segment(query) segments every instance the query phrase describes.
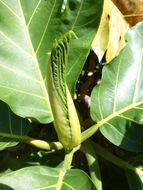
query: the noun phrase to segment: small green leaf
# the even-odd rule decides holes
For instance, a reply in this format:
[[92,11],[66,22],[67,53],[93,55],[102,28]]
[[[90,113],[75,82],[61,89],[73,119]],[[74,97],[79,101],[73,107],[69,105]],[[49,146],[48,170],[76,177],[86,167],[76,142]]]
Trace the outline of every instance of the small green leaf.
[[[15,115],[10,109],[4,102],[0,101],[0,150],[6,149],[6,148],[14,146],[18,144],[19,142],[19,140],[18,140],[13,137],[13,135],[17,135],[22,136],[27,134],[27,133],[30,128],[29,122],[27,120]],[[8,138],[7,136],[11,136],[13,138]]]
[[126,38],[127,43],[125,47],[121,52],[118,57],[114,59],[111,63],[107,65],[103,68],[102,77],[101,83],[95,87],[92,93],[91,100],[91,115],[93,120],[97,122],[97,125],[104,136],[114,144],[123,148],[130,151],[141,152],[143,151],[143,114],[143,74],[142,76],[143,70],[143,23],[139,23],[127,33]]

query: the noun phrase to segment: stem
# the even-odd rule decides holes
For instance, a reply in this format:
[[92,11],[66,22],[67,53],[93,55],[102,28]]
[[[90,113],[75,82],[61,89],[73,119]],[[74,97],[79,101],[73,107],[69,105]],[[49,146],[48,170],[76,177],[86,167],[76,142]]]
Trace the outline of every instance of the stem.
[[71,165],[73,157],[74,151],[73,150],[69,152],[66,152],[64,161],[64,165],[63,166],[64,170],[69,170],[71,167]]
[[57,183],[56,190],[60,190],[62,186],[63,180],[67,170],[69,170],[71,167],[71,165],[73,157],[74,151],[73,150],[69,152],[66,152],[64,161],[63,166],[59,175],[59,178]]
[[91,142],[92,141],[88,140],[84,142],[81,148],[81,149],[85,155],[86,157],[89,168],[91,178],[96,188],[96,189],[101,190],[102,190],[101,178],[99,166],[97,156],[95,152],[94,147]]
[[[116,165],[123,168],[127,168],[133,171],[138,174],[143,176],[143,171],[140,169],[135,167],[127,162],[123,160],[122,160],[114,155],[110,153],[103,148],[99,145],[95,143],[94,142],[94,146],[96,150],[95,150],[97,154],[98,154],[102,157]],[[82,137],[81,142],[83,142],[92,136],[99,128],[100,127],[103,125],[103,122],[99,122],[83,132],[82,133]]]
[[59,150],[63,149],[63,145],[59,142],[48,142],[41,140],[36,139],[32,139],[28,141],[24,141],[25,143],[35,146],[35,147],[47,150]]
[[131,17],[143,17],[143,14],[131,14],[127,15],[124,15],[124,18]]
[[51,149],[61,150],[63,147],[61,143],[59,142],[47,142],[42,140],[36,139],[26,136],[22,136],[13,134],[1,133],[0,132],[0,136],[6,137],[9,138],[17,139],[27,144],[35,146],[35,147],[47,150],[53,150]]
[[99,128],[99,127],[103,125],[103,123],[101,122],[98,123],[92,126],[88,129],[83,132],[82,133],[81,142],[83,142],[93,135]]
[[127,168],[135,172],[137,172],[138,169],[132,165],[125,161],[121,159],[109,152],[99,145],[93,142],[92,143],[95,149],[95,151],[97,154],[110,162],[111,162],[116,165],[120,167],[125,169],[126,168]]

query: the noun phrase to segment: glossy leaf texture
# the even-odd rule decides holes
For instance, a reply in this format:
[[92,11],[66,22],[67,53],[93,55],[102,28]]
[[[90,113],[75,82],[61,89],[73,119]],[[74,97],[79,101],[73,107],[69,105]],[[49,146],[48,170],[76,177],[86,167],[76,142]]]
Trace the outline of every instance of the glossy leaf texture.
[[[0,150],[3,150],[9,147],[11,147],[16,145],[20,142],[12,136],[15,135],[22,136],[26,135],[28,131],[30,128],[29,122],[27,120],[20,117],[14,114],[6,104],[1,101],[0,102]],[[11,136],[11,138],[6,137],[8,136]]]
[[36,190],[41,189],[60,190],[72,190],[70,189],[77,190],[87,190],[96,190],[94,187],[93,183],[87,175],[82,171],[77,169],[71,170],[70,170],[65,174],[64,179],[59,185],[58,181],[60,176],[60,168],[52,168],[44,166],[33,166],[25,168],[9,173],[0,177],[0,189],[4,189],[4,188],[17,190],[21,189],[22,190]]
[[66,6],[63,6],[63,0],[50,0],[46,1],[40,0],[35,0],[31,1],[27,0],[15,0],[11,1],[7,0],[0,0],[0,74],[0,99],[7,103],[14,112],[18,115],[35,119],[42,123],[48,123],[52,121],[52,115],[50,111],[49,99],[45,83],[46,73],[46,68],[48,61],[48,55],[52,48],[55,39],[59,39],[61,35],[70,30],[73,30],[77,35],[79,40],[75,42],[74,39],[70,48],[70,52],[67,70],[68,85],[71,92],[74,93],[74,87],[82,67],[85,61],[90,48],[91,43],[94,37],[100,21],[100,16],[101,16],[103,0],[97,1],[99,0],[71,0],[67,1]]
[[97,122],[103,135],[110,141],[116,145],[130,151],[141,152],[143,151],[143,88],[143,36],[143,23],[139,23],[127,33],[126,37],[126,45],[117,58],[116,58],[111,62],[103,68],[101,83],[95,87],[92,93],[91,100],[91,115],[93,119]]

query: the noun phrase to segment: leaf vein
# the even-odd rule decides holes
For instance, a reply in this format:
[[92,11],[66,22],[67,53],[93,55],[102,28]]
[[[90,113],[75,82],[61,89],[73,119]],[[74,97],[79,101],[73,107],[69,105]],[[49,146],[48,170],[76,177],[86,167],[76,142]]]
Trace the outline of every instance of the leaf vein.
[[0,64],[0,68],[1,67],[14,73],[17,75],[17,73],[20,74],[21,78],[22,76],[27,79],[28,79],[37,83],[40,83],[40,81],[38,81],[38,80],[23,74],[24,73],[17,70],[15,69],[17,68],[13,69],[5,65]]
[[50,113],[46,110],[40,109],[33,107],[35,108],[19,105],[21,106],[16,106],[12,104],[9,104],[10,108],[12,105],[12,107],[19,108],[24,108],[28,110],[28,109],[33,111],[37,111],[35,110],[47,113]]
[[101,106],[100,91],[100,87],[99,85],[98,96],[98,103],[100,115],[102,120],[103,120],[103,116]]
[[68,69],[67,74],[68,76],[72,71],[72,70],[74,67],[78,62],[82,55],[82,53],[79,53],[78,57],[74,63],[71,67],[72,68]]
[[[89,21],[84,24],[73,27],[76,28],[81,28],[87,26],[87,25],[92,23],[96,20],[98,19],[96,18],[93,19]],[[80,13],[81,13],[81,12],[80,11]]]
[[143,100],[141,101],[134,103],[136,104],[131,104],[127,106],[122,109],[115,112],[109,115],[105,118],[98,122],[97,125],[100,127],[101,126],[108,121],[109,121],[115,117],[131,109],[135,108],[135,107],[140,105],[143,104]]
[[116,117],[120,117],[135,123],[139,124],[143,124],[143,122],[139,122],[133,119],[123,115],[119,115]]
[[64,184],[69,188],[72,190],[77,190],[68,184],[69,183],[64,182],[62,183]]
[[21,15],[22,15],[25,27],[25,34],[26,32],[28,42],[33,56],[33,60],[35,67],[37,71],[37,73],[39,77],[40,81],[44,96],[45,96],[45,99],[49,109],[51,116],[52,117],[53,117],[51,109],[48,95],[47,91],[42,75],[39,67],[37,58],[33,48],[32,42],[31,41],[29,32],[27,27],[25,21],[22,8],[21,5],[21,4],[20,0],[16,0],[18,1],[18,4],[20,9]]
[[133,109],[136,109],[143,110],[143,108],[141,107],[136,107]]
[[0,34],[10,43],[22,51],[27,54],[31,57],[32,57],[30,53],[26,51],[21,47],[19,46],[11,39],[1,31],[0,30]]
[[20,93],[32,96],[42,99],[46,99],[44,97],[30,93],[19,89],[14,88],[7,86],[3,86],[5,85],[0,84],[0,87],[8,89],[19,92]]
[[35,52],[37,54],[40,48],[45,35],[49,25],[49,23],[51,19],[56,3],[56,0],[55,0],[53,4],[53,6],[51,10],[50,16],[49,17],[45,28],[42,35],[38,45]]
[[115,90],[113,91],[115,91],[114,96],[113,109],[113,114],[116,110],[116,106],[117,94],[117,90],[119,79],[120,66],[121,64],[121,58],[120,61],[118,65],[118,68],[116,78]]
[[[8,148],[10,144],[11,145],[13,142],[15,145],[19,142],[14,142],[14,139],[11,140],[9,139],[10,142],[3,144],[5,145],[0,145],[0,148],[1,146],[4,150],[7,146]],[[0,144],[1,144],[1,143],[0,142]]]
[[10,12],[20,20],[22,19],[9,7],[6,3],[1,0],[0,1]]
[[27,26],[28,28],[30,24],[39,6],[41,2],[41,0],[39,0],[35,8],[34,9],[33,13],[31,15],[29,20],[27,24]]
[[138,88],[139,82],[141,71],[142,66],[143,52],[143,48],[141,51],[141,58],[139,64],[137,75],[135,86],[133,98],[133,102],[132,100],[133,104],[136,103],[137,92]]
[[82,0],[78,11],[77,14],[77,15],[72,26],[71,30],[73,31],[76,23],[80,14],[80,13],[84,0]]
[[56,185],[50,185],[50,186],[38,188],[35,189],[35,188],[32,190],[42,190],[46,189],[46,190],[50,188],[56,187]]
[[110,123],[106,122],[106,124],[113,128],[113,129],[117,131],[118,134],[122,137],[126,138],[129,142],[133,142],[139,144],[141,146],[143,146],[143,144],[138,142],[139,141],[136,141],[132,139],[132,140],[125,135],[123,134],[118,130],[117,129],[117,128]]

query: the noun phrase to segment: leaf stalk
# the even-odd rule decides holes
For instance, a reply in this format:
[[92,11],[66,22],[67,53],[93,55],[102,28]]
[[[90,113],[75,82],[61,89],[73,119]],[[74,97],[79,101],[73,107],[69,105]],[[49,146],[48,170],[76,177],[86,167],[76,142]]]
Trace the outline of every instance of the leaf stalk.
[[98,160],[93,144],[92,145],[91,140],[86,140],[88,141],[85,141],[81,147],[81,151],[85,154],[87,161],[90,173],[91,178],[96,188],[96,189],[101,190],[102,190],[101,178],[100,171],[99,167]]
[[128,169],[134,171],[134,172],[140,174],[138,173],[142,173],[143,176],[143,172],[138,168],[132,165],[126,161],[123,160],[109,152],[99,145],[93,142],[93,141],[90,143],[92,143],[95,149],[95,152],[100,156],[112,163],[124,169]]
[[103,125],[104,124],[100,122],[92,126],[88,129],[83,132],[82,132],[81,136],[82,134],[81,138],[81,142],[83,142],[92,136],[99,128],[99,127]]
[[60,190],[61,189],[65,174],[66,174],[67,170],[69,170],[71,167],[71,165],[73,157],[74,151],[72,150],[70,151],[65,153],[65,156],[63,166],[61,169],[61,170],[58,181],[56,188],[56,190]]
[[63,149],[63,147],[61,143],[59,142],[47,142],[43,140],[37,139],[32,138],[27,136],[22,136],[13,134],[1,133],[0,132],[0,136],[1,136],[9,138],[16,139],[25,143],[36,147],[41,149],[50,150],[59,150]]

